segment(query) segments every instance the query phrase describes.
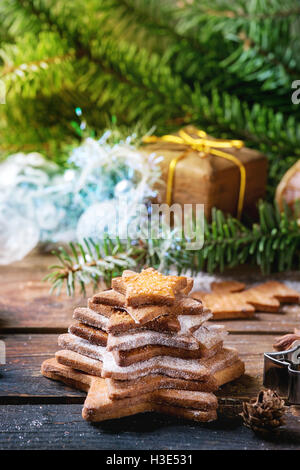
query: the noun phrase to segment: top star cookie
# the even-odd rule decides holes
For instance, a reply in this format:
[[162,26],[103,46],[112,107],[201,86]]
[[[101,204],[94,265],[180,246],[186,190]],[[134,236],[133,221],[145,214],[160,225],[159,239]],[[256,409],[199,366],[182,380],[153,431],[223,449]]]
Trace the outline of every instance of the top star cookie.
[[187,287],[187,278],[183,276],[166,276],[161,274],[152,268],[148,268],[139,273],[133,273],[125,272],[123,276],[118,278],[113,279],[112,284],[113,289],[125,295],[126,305],[134,307],[150,304],[153,305],[172,305],[175,300],[175,295]]

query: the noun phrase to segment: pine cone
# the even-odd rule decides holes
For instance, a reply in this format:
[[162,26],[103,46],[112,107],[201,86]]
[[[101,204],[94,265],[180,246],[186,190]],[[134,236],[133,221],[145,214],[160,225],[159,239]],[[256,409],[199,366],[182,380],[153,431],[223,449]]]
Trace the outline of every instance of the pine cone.
[[243,402],[243,411],[241,414],[245,425],[250,428],[255,432],[264,433],[268,433],[278,427],[283,425],[285,423],[284,416],[285,411],[284,402],[277,394],[277,393],[271,390],[261,390],[256,400],[254,399],[249,402]]

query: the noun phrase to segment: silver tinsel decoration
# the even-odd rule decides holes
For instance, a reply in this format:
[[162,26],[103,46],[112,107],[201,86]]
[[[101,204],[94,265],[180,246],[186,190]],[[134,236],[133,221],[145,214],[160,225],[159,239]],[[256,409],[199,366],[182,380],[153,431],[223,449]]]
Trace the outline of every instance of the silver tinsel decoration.
[[[76,240],[76,233],[79,238],[101,238],[104,232],[110,234],[112,213],[104,204],[112,204],[120,199],[129,202],[132,209],[155,195],[153,188],[160,177],[158,162],[162,159],[153,155],[147,158],[132,145],[130,137],[114,145],[110,145],[106,142],[110,134],[108,130],[99,140],[88,138],[77,148],[71,152],[68,168],[63,172],[57,164],[47,161],[41,154],[35,153],[26,154],[20,153],[9,156],[0,166],[0,264],[7,264],[21,259],[35,247],[38,242],[67,242]],[[127,226],[132,215],[131,211],[122,215],[122,225]],[[93,218],[97,207],[97,221]]]

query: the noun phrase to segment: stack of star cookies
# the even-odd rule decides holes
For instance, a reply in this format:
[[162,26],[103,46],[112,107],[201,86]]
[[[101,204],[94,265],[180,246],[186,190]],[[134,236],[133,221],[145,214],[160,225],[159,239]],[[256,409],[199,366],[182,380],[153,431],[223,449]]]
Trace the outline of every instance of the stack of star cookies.
[[210,421],[216,418],[217,400],[213,393],[219,386],[240,376],[244,371],[244,364],[240,361],[236,350],[222,347],[226,332],[222,326],[207,323],[212,314],[200,302],[188,296],[193,286],[193,280],[182,276],[164,276],[150,267],[139,273],[124,271],[123,276],[112,280],[112,289],[95,294],[88,302],[88,307],[74,309],[74,322],[69,329],[69,333],[59,336],[59,345],[62,349],[56,353],[56,358],[44,361],[41,372],[46,376],[87,391],[88,395],[83,408],[83,417],[91,421],[97,421],[129,415],[145,411],[159,411],[199,421]]

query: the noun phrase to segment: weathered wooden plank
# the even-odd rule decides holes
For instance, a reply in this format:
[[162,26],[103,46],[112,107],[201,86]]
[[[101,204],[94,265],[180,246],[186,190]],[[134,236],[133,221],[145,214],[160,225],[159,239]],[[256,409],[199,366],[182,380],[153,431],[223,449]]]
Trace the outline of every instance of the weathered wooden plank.
[[49,265],[54,264],[56,257],[49,254],[43,253],[37,249],[33,251],[27,256],[23,259],[19,261],[6,265],[0,265],[0,282],[6,282],[22,280],[27,280],[29,276],[31,279],[40,280],[40,274],[45,275]]
[[28,280],[29,281],[6,282],[0,284],[0,327],[1,331],[19,331],[28,328],[38,332],[47,331],[65,331],[72,321],[72,314],[75,307],[81,305],[86,305],[87,300],[81,297],[69,298],[64,294],[58,296],[49,294],[50,285],[40,281]]
[[[83,402],[84,393],[77,391],[58,383],[48,380],[41,376],[40,369],[41,363],[46,359],[53,356],[58,348],[57,343],[57,335],[8,335],[10,336],[0,338],[6,343],[6,365],[0,367],[0,399],[1,403],[14,402],[45,402],[53,402],[59,401],[60,403],[68,401],[73,401],[78,402],[78,397],[81,397],[79,401]],[[17,396],[18,400],[14,399]]]
[[[71,322],[73,309],[79,305],[86,305],[86,299],[79,296],[71,299],[64,294],[57,296],[49,294],[50,285],[41,281],[47,272],[47,267],[55,261],[55,257],[34,253],[21,261],[7,266],[0,266],[0,332],[25,332],[26,328],[33,332],[63,332]],[[300,305],[286,305],[281,308],[281,313],[276,314],[264,313],[257,313],[254,319],[250,320],[223,321],[229,331],[236,333],[284,334],[291,331],[300,325]],[[262,280],[257,272],[248,271],[248,277],[252,282],[257,279]],[[241,275],[237,277],[243,280],[246,274]],[[292,278],[295,282],[295,272]],[[240,272],[245,271],[241,267]]]
[[256,396],[259,391],[262,387],[263,371],[263,356],[264,352],[268,352],[273,350],[273,345],[275,337],[271,335],[236,335],[230,334],[225,342],[226,345],[237,349],[240,357],[245,362],[245,375],[232,383],[224,385],[217,394],[221,401],[230,405],[230,401],[233,400],[240,403],[243,401]]
[[[57,335],[38,335],[10,335],[0,338],[5,340],[7,353],[7,364],[1,367],[0,394],[2,403],[11,402],[14,397],[19,397],[23,402],[46,401],[46,396],[50,399],[63,402],[74,397],[83,397],[84,393],[74,391],[58,383],[49,380],[41,376],[40,371],[41,363],[47,358],[52,357],[57,349]],[[234,399],[239,402],[248,397],[256,395],[261,385],[263,361],[263,352],[272,350],[274,337],[270,335],[229,335],[226,344],[237,348],[242,359],[246,365],[246,375],[237,381],[222,388],[220,397]]]
[[[28,329],[34,332],[61,332],[66,330],[71,321],[74,308],[78,306],[86,306],[87,299],[79,295],[74,298],[70,298],[64,293],[58,296],[54,294],[50,295],[50,290],[51,284],[41,281],[48,272],[48,266],[58,261],[54,256],[41,254],[36,251],[25,259],[7,266],[0,266],[0,331],[11,332],[18,332]],[[88,289],[88,295],[92,294],[92,289]]]
[[[80,305],[85,306],[88,299],[78,296],[74,298],[70,298],[63,294],[59,296],[49,294],[50,285],[43,282],[28,280],[29,281],[4,282],[0,284],[0,330],[3,332],[26,332],[26,327],[33,332],[61,332],[67,329],[72,320],[72,314],[75,307]],[[249,320],[235,320],[221,321],[217,323],[224,323],[229,331],[236,333],[247,333],[276,334],[280,335],[292,331],[300,325],[300,305],[286,305],[282,307],[281,313],[276,314],[268,313],[257,313],[253,319]]]
[[300,305],[289,305],[287,304],[282,306],[279,313],[256,313],[253,319],[249,320],[226,320],[220,321],[217,323],[223,323],[228,331],[235,333],[253,334],[273,334],[280,335],[292,332],[296,328],[300,328]]
[[23,405],[15,406],[0,406],[0,449],[80,449],[111,450],[113,454],[120,450],[190,450],[205,449],[216,450],[241,449],[245,450],[256,449],[264,450],[273,449],[294,449],[299,448],[300,438],[300,418],[289,413],[286,426],[282,428],[276,436],[265,440],[257,436],[250,430],[242,425],[239,418],[229,421],[222,418],[213,423],[205,424],[199,424],[156,413],[147,413],[92,425],[84,421],[81,417],[81,405]]

